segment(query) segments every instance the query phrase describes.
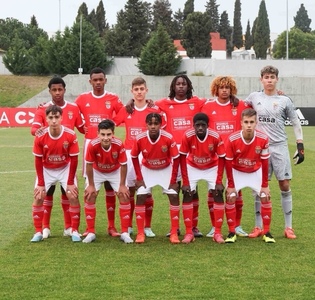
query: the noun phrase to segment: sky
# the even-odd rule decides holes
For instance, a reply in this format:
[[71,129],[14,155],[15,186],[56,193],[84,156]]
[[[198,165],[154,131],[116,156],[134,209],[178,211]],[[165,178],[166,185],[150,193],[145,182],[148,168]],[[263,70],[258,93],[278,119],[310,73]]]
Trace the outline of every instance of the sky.
[[[67,26],[71,27],[76,17],[79,6],[84,2],[86,3],[89,13],[92,9],[96,9],[100,0],[26,0],[0,0],[0,19],[4,19],[10,17],[17,19],[24,23],[30,23],[31,16],[35,15],[40,28],[44,29],[47,33],[52,33]],[[303,3],[312,22],[310,26],[314,31],[315,27],[315,9],[314,0],[265,0],[270,26],[270,30],[273,35],[279,34],[287,29],[287,18],[288,20],[288,29],[294,25],[294,17],[299,9],[302,2]],[[241,0],[241,20],[244,34],[249,19],[251,27],[255,18],[257,17],[261,0]],[[107,22],[111,25],[116,23],[116,15],[119,10],[124,8],[127,0],[102,0],[105,8]],[[224,11],[228,13],[230,24],[233,25],[234,6],[235,0],[217,0],[219,15]],[[173,12],[179,9],[183,10],[184,6],[185,0],[168,0],[171,4]],[[207,0],[195,0],[195,11],[199,11],[204,12]],[[153,4],[155,0],[145,0]]]

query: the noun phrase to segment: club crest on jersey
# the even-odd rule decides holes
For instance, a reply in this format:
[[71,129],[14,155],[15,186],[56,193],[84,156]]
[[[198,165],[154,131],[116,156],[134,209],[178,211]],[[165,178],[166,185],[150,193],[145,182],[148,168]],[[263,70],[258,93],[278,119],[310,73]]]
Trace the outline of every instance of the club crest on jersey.
[[189,106],[190,110],[194,110],[195,109],[195,105],[193,103],[189,104]]
[[71,120],[73,117],[73,113],[74,112],[70,111],[68,113],[68,118]]
[[209,151],[212,152],[214,148],[214,145],[213,144],[209,144],[208,147]]
[[63,144],[63,148],[66,149],[69,147],[69,142],[68,141],[64,141]]
[[279,104],[275,102],[273,102],[273,109],[277,110],[276,109],[278,108]]
[[232,111],[232,115],[235,116],[237,115],[237,108],[234,108],[233,106]]
[[118,152],[113,152],[112,155],[112,156],[115,160],[118,156]]
[[161,151],[165,153],[166,151],[167,153],[167,149],[168,149],[166,145],[164,145],[161,147]]
[[108,109],[110,109],[111,106],[111,102],[110,101],[106,101],[105,103],[105,107]]
[[260,146],[256,146],[255,149],[255,153],[257,154],[261,153],[261,147]]

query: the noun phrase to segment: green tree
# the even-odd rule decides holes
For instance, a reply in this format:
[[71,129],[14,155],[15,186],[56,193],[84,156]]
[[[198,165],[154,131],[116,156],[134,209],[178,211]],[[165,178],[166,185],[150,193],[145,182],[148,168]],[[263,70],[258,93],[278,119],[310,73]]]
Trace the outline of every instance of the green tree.
[[186,0],[184,7],[183,14],[184,20],[185,22],[188,17],[188,15],[194,12],[194,0]]
[[100,31],[98,24],[98,21],[96,15],[95,9],[91,9],[93,10],[89,13],[87,21],[89,21],[93,26],[97,32],[101,32]]
[[250,21],[248,20],[245,36],[245,49],[247,50],[251,49],[251,48],[253,45],[252,37],[251,32]]
[[308,16],[307,10],[305,8],[303,2],[297,12],[296,17],[294,17],[294,21],[295,23],[294,27],[295,27],[301,30],[306,33],[307,32],[311,32],[311,30],[310,25],[312,21]]
[[220,22],[220,18],[218,10],[219,5],[217,3],[216,5],[216,0],[210,0],[205,4],[206,12],[209,16],[211,20],[212,30],[214,32],[219,32]]
[[31,20],[30,25],[34,27],[38,28],[38,23],[35,16],[33,15],[31,18]]
[[189,15],[187,19],[184,23],[182,34],[182,38],[183,38],[181,42],[183,46],[186,50],[189,57],[211,57],[212,50],[211,43],[211,38],[210,34],[211,28],[211,24],[208,17],[205,13],[198,12],[194,12]]
[[169,0],[155,0],[153,6],[152,14],[153,16],[152,27],[152,31],[156,31],[159,23],[160,23],[164,26],[168,33],[171,37],[174,36],[173,32],[174,26],[173,28],[172,14],[173,14]]
[[3,57],[3,62],[5,66],[9,71],[15,75],[25,75],[30,74],[30,57],[28,51],[24,45],[24,40],[22,40],[17,34],[13,39],[9,49],[7,51]]
[[106,34],[105,33],[109,28],[109,26],[106,20],[106,13],[104,8],[103,1],[101,0],[100,1],[97,7],[96,12],[96,18],[98,26],[98,31],[100,36],[102,37]]
[[243,47],[243,37],[241,21],[241,4],[240,0],[235,0],[234,10],[233,29],[233,44],[236,48],[240,49],[239,48]]
[[[289,32],[289,57],[293,59],[315,59],[315,33],[306,33],[301,30],[297,28],[292,28]],[[286,58],[286,30],[280,34],[275,42],[273,49],[273,57],[277,59],[282,59]]]
[[228,15],[226,11],[223,11],[223,12],[220,17],[219,31],[220,35],[221,38],[226,39],[227,51],[227,56],[230,57],[231,57],[231,52],[233,51],[233,47],[232,34],[233,31],[230,25],[229,18],[228,20]]
[[13,18],[9,18],[5,19],[0,19],[0,48],[4,50],[8,50],[13,41],[13,39],[17,37],[24,41],[24,46],[27,50],[31,48],[35,45],[37,40],[40,36],[44,36],[48,38],[48,34],[36,26],[35,27],[31,20],[31,24],[25,24]]
[[71,28],[66,27],[63,34],[57,33],[56,37],[50,41],[49,50],[50,53],[49,58],[49,68],[51,73],[63,75],[68,74],[74,74],[78,73],[78,69],[80,65],[83,69],[83,73],[88,73],[93,67],[97,66],[105,68],[111,63],[107,58],[107,55],[104,50],[104,45],[95,28],[87,21],[83,18],[82,23],[82,34],[81,55],[81,66],[80,64],[80,23],[76,22]]
[[79,8],[77,13],[76,22],[80,22],[80,20],[81,14],[84,19],[85,17],[85,21],[86,20],[90,19],[87,17],[89,17],[88,8],[85,2],[83,2]]
[[255,38],[254,49],[256,54],[256,58],[266,59],[267,55],[267,50],[269,49],[270,45],[270,32],[269,21],[267,12],[265,2],[266,1],[262,0],[260,4],[259,10],[256,27],[255,34]]
[[184,20],[184,15],[180,8],[173,15],[173,30],[174,34],[172,37],[174,40],[179,39],[181,39],[181,34],[183,26]]
[[171,75],[175,74],[179,66],[181,61],[181,57],[177,56],[176,48],[173,43],[165,27],[160,23],[159,23],[156,31],[152,33],[151,37],[148,42],[143,48],[137,65],[142,73],[146,75],[164,76]]
[[146,5],[139,0],[128,0],[125,6],[125,10],[121,16],[125,20],[118,19],[117,24],[120,22],[121,29],[126,30],[129,34],[128,47],[129,51],[128,56],[140,57],[139,56],[143,47],[147,42],[149,38],[150,29],[150,25],[148,21],[148,5]]
[[253,23],[252,32],[252,43],[254,46],[255,42],[255,33],[256,31],[258,18],[256,17]]
[[32,74],[39,75],[46,75],[50,74],[49,65],[49,40],[43,36],[42,36],[38,38],[36,43],[34,47],[33,47],[29,50],[30,58],[30,71]]
[[116,24],[106,32],[106,34],[104,38],[105,49],[106,53],[110,56],[117,56],[119,57],[130,56],[131,51],[129,47],[130,47],[129,40],[130,42],[130,36],[129,32],[122,28],[120,24]]

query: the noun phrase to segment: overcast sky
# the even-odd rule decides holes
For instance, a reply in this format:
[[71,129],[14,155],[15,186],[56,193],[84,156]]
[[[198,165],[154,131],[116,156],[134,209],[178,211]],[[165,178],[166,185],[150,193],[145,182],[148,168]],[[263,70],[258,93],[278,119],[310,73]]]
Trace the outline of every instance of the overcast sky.
[[[61,31],[66,26],[72,27],[79,7],[84,2],[86,3],[89,11],[97,8],[100,0],[4,0],[0,0],[0,18],[12,17],[24,23],[29,23],[32,15],[36,17],[39,27],[50,33],[58,30],[61,23]],[[287,29],[287,2],[289,7],[288,12],[289,29],[294,25],[294,18],[302,2],[308,12],[309,19],[312,19],[311,28],[315,30],[315,0],[265,0],[269,19],[271,33],[275,33],[279,34]],[[261,0],[241,0],[241,19],[244,33],[245,33],[248,19],[250,21],[251,28],[255,18],[257,17]],[[103,0],[106,13],[106,19],[111,24],[116,24],[116,12],[124,8],[127,0]],[[219,14],[226,10],[228,14],[231,26],[233,24],[234,4],[235,0],[217,0],[216,2],[219,6]],[[173,12],[179,9],[183,10],[184,6],[185,0],[170,0]],[[207,0],[195,0],[195,11],[204,11]],[[154,3],[154,0],[146,0],[149,2]]]

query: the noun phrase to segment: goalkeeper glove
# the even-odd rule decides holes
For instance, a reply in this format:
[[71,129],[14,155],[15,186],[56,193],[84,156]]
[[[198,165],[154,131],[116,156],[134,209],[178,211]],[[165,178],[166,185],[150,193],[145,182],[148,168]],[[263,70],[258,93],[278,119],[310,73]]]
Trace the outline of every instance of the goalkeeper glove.
[[304,160],[304,147],[303,143],[297,143],[297,149],[295,153],[293,159],[295,160],[294,164],[296,164],[294,165],[302,163]]

